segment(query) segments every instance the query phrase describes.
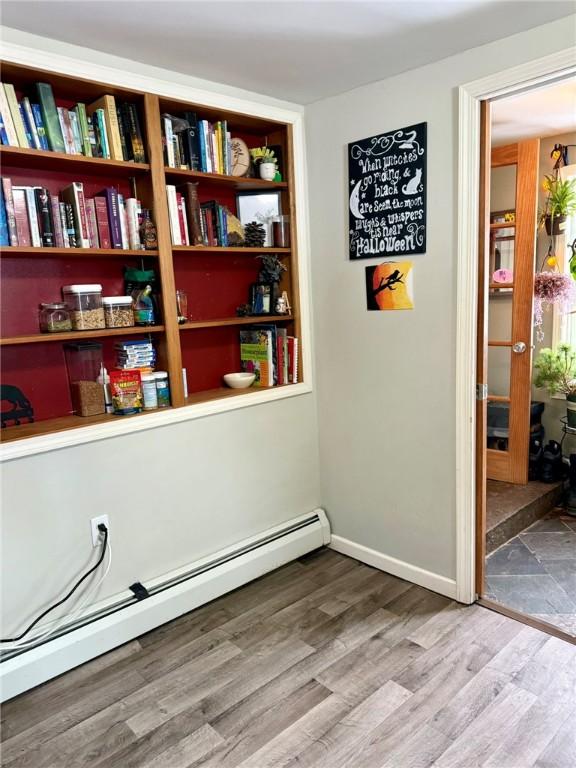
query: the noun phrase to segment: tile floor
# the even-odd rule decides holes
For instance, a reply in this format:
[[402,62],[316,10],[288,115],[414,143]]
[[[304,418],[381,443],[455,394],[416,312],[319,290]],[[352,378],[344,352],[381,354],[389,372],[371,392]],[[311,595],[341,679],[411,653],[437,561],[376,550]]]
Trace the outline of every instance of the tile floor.
[[518,611],[532,615],[556,626],[576,637],[576,518],[563,514],[562,510],[554,510],[545,517],[515,536],[492,553],[486,560],[486,586],[485,597],[492,599]]

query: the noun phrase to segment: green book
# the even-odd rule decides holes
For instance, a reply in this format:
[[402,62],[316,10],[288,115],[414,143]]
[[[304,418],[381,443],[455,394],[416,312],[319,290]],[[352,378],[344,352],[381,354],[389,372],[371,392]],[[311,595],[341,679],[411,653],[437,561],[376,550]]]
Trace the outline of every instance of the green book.
[[86,107],[84,103],[78,103],[75,108],[75,111],[78,116],[78,119],[82,142],[82,150],[84,155],[88,157],[92,157],[92,152],[87,119]]
[[51,150],[58,152],[65,153],[66,151],[53,93],[51,85],[46,83],[37,83],[36,86],[46,132]]

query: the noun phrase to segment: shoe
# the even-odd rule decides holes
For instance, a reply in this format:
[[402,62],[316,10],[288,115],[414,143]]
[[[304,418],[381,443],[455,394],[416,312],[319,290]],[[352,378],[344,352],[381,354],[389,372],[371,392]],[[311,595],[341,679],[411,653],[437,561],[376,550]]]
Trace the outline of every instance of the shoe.
[[530,440],[529,457],[529,465],[528,480],[539,480],[541,475],[543,452],[541,439],[533,438]]
[[543,450],[541,469],[541,478],[542,482],[551,483],[560,481],[564,475],[564,469],[560,444],[556,441],[550,440]]

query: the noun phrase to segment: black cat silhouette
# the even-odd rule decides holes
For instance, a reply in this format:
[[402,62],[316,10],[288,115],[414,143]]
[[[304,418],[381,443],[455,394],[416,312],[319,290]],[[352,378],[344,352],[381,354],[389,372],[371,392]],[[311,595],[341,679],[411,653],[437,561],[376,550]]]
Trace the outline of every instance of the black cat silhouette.
[[0,400],[10,403],[12,407],[10,411],[2,411],[0,415],[1,419],[1,428],[8,427],[8,422],[13,421],[15,425],[19,425],[22,419],[28,419],[28,422],[34,422],[34,413],[32,405],[22,391],[17,387],[13,385],[0,385]]

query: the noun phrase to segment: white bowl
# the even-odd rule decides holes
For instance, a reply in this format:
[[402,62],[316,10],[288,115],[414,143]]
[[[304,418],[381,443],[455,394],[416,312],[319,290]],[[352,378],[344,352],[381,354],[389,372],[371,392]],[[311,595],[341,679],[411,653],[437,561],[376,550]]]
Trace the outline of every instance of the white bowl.
[[238,389],[251,387],[256,377],[254,373],[242,372],[230,373],[224,375],[223,379],[227,386]]

